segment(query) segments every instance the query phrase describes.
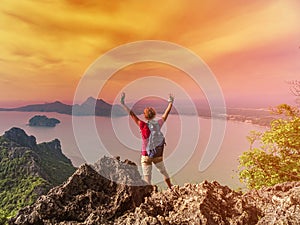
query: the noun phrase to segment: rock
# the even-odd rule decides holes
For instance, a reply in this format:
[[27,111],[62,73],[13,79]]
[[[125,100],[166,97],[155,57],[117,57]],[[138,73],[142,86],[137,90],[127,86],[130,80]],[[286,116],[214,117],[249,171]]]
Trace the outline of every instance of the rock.
[[[46,142],[39,144],[36,143],[35,137],[27,135],[24,130],[17,128],[12,128],[0,137],[0,207],[3,214],[9,216],[16,214],[17,210],[18,210],[32,204],[40,196],[47,193],[49,189],[64,182],[73,174],[76,169],[72,164],[72,163],[62,152],[59,140],[56,139],[50,142]],[[33,224],[36,224],[37,218],[36,213],[25,213],[16,220],[16,224],[22,224],[25,219],[29,221]]]
[[37,143],[36,142],[36,138],[33,136],[28,136],[25,132],[25,131],[19,128],[15,127],[14,127],[7,131],[6,131],[4,135],[2,136],[5,138],[20,145],[20,146],[32,148],[36,147]]
[[37,115],[33,117],[29,120],[29,126],[34,126],[51,127],[55,127],[57,123],[58,124],[61,122],[58,119],[54,118],[48,118],[47,116],[43,115]]
[[[64,184],[50,190],[47,195],[42,196],[31,206],[21,210],[17,216],[10,221],[10,224],[18,224],[17,221],[22,221],[22,224],[104,224],[109,224],[116,218],[128,211],[132,211],[143,202],[145,197],[150,195],[153,189],[152,185],[148,185],[141,179],[136,166],[130,165],[116,159],[104,157],[94,166],[99,172],[96,171],[92,166],[85,164],[80,167]],[[107,179],[105,176],[114,178],[114,180]],[[134,184],[130,186],[124,183]]]
[[300,182],[287,182],[285,183],[276,185],[272,187],[265,188],[255,191],[250,191],[244,195],[244,199],[247,199],[248,204],[250,204],[258,208],[261,212],[261,220],[256,224],[287,224],[296,225],[300,224]]
[[170,190],[162,192],[153,193],[151,197],[146,198],[145,202],[135,209],[135,213],[129,213],[120,218],[116,222],[116,224],[198,224],[217,225],[222,224],[226,225],[233,224],[256,224],[258,220],[259,212],[254,206],[247,205],[243,199],[241,199],[242,194],[231,190],[228,186],[223,186],[216,182],[209,182],[205,181],[200,184],[186,184],[182,187],[175,186]]
[[141,178],[135,164],[129,160],[121,161],[119,157],[112,158],[104,157],[92,166],[84,164],[63,184],[50,190],[47,195],[41,196],[32,206],[22,209],[17,216],[10,221],[10,225],[19,224],[39,224],[78,225],[113,224],[127,225],[136,224],[159,224],[163,225],[192,224],[215,225],[227,225],[282,224],[300,224],[300,182],[292,182],[281,184],[271,187],[245,193],[233,191],[229,187],[220,185],[217,181],[211,182],[205,181],[199,184],[186,184],[182,187],[174,186],[170,189],[159,192],[155,190],[154,186],[147,185]]
[[121,162],[119,157],[112,158],[103,156],[104,157],[97,161],[93,166],[94,169],[101,175],[107,178],[120,184],[124,184],[132,186],[144,186],[145,182],[143,181],[135,163],[127,159],[122,162]]

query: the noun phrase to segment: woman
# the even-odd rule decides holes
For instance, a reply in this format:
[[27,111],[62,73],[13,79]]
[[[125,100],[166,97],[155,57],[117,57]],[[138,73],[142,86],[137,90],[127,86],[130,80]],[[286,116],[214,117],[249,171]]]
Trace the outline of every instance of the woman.
[[[163,161],[162,151],[160,155],[153,157],[148,156],[147,152],[147,148],[151,132],[149,128],[149,124],[159,124],[159,130],[167,119],[172,107],[174,99],[173,95],[170,95],[168,101],[168,106],[163,115],[161,119],[157,120],[154,120],[156,113],[154,109],[150,107],[144,108],[144,116],[147,122],[142,121],[136,116],[134,112],[127,107],[125,103],[125,93],[122,93],[121,98],[121,103],[124,108],[139,127],[141,132],[142,142],[141,162],[144,178],[145,181],[149,184],[151,184],[152,166],[152,162],[164,177],[164,179],[168,187],[171,188],[172,186],[169,176],[165,168]],[[158,147],[163,149],[164,141]]]

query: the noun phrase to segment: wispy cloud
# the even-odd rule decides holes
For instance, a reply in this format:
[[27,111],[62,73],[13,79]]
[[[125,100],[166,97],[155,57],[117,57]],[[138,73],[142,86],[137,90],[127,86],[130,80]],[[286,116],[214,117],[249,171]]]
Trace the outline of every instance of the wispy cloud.
[[[241,89],[241,76],[252,74],[253,68],[259,70],[257,74],[271,74],[263,79],[256,77],[263,86],[272,76],[274,70],[282,74],[299,74],[296,62],[299,56],[295,50],[280,50],[292,48],[291,44],[299,45],[299,38],[300,4],[295,0],[279,1],[268,0],[264,1],[257,0],[246,2],[233,0],[223,1],[200,1],[196,0],[178,1],[169,0],[163,1],[156,0],[147,2],[136,0],[123,1],[75,0],[45,0],[41,1],[29,0],[24,1],[12,0],[2,0],[0,7],[0,60],[2,73],[12,75],[6,79],[12,83],[17,82],[25,87],[18,89],[20,96],[30,99],[35,98],[39,84],[44,87],[42,96],[52,99],[53,85],[56,81],[71,84],[58,90],[63,99],[71,98],[77,83],[86,69],[95,59],[114,47],[130,42],[148,39],[170,41],[188,48],[195,52],[211,66],[227,92],[230,88],[230,93],[247,91]],[[124,61],[130,56],[143,57],[143,51],[138,52],[128,52],[115,56]],[[129,79],[118,78],[118,82],[112,82],[116,87],[120,88],[136,76],[128,77]],[[166,51],[162,48],[159,54],[166,57],[176,57],[176,53]],[[113,56],[107,63],[106,68],[114,66],[115,59]],[[146,64],[144,70],[152,71],[152,67]],[[4,80],[0,84],[0,90],[4,88]],[[254,92],[249,89],[247,94]],[[275,51],[271,48],[273,44]],[[9,92],[9,88],[4,89]]]

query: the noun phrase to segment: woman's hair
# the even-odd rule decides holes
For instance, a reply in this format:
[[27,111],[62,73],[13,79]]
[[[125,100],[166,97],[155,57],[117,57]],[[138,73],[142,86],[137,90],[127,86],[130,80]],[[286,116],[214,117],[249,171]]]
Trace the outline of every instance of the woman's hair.
[[152,107],[148,107],[144,109],[144,115],[147,120],[150,120],[154,118],[156,114],[156,112]]

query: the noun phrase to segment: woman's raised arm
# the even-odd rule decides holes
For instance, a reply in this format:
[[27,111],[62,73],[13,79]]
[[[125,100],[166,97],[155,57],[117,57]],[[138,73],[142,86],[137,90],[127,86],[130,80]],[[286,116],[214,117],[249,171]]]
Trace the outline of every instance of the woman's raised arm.
[[168,101],[169,103],[167,107],[167,108],[162,116],[162,118],[165,122],[166,121],[169,114],[172,108],[172,107],[174,100],[174,96],[171,94],[170,93]]
[[122,93],[121,96],[121,101],[120,99],[121,104],[123,107],[131,117],[138,126],[140,122],[140,120],[135,114],[125,103],[125,93]]

